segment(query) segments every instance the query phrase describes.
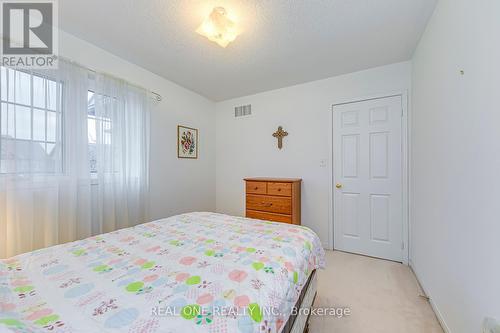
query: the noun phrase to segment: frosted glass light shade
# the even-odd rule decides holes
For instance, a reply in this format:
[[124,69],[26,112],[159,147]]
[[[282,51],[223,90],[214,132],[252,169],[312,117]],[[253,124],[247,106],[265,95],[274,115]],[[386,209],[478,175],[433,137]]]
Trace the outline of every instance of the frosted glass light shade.
[[221,7],[215,7],[210,14],[197,29],[196,32],[206,37],[211,41],[215,42],[220,46],[224,48],[231,42],[235,40],[239,33],[234,22],[228,17],[225,8]]

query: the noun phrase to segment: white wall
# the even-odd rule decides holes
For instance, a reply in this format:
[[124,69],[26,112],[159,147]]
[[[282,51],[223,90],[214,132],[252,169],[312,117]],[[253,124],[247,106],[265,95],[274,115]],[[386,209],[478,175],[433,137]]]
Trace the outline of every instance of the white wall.
[[[484,316],[500,317],[500,213],[500,106],[498,97],[500,93],[500,0],[440,0],[414,56],[413,68],[412,171],[413,175],[411,252],[412,266],[450,333],[478,333]],[[464,75],[458,73],[463,68]]]
[[[71,35],[61,32],[59,43],[60,55],[96,70],[111,74],[143,87],[161,94],[163,98],[161,102],[154,105],[151,116],[151,160],[150,164],[151,196],[150,212],[152,220],[184,212],[204,210],[211,211],[215,210],[215,200],[214,196],[215,188],[215,104],[209,100],[176,84]],[[199,129],[199,158],[195,160],[177,158],[176,146],[177,142],[177,124],[181,124]]]
[[[329,197],[330,167],[330,150],[329,133],[331,129],[330,115],[332,103],[375,94],[406,90],[410,88],[411,63],[404,62],[276,90],[217,103],[216,140],[216,183],[217,211],[237,215],[244,215],[244,187],[243,178],[257,176],[284,177],[298,177],[303,179],[302,188],[302,224],[311,228],[320,236],[325,247],[331,247],[332,232],[329,227],[329,208],[331,204]],[[289,134],[284,140],[284,148],[280,151],[272,134],[280,124]],[[234,118],[234,105],[252,104],[252,115],[248,117]],[[320,167],[320,160],[327,160],[326,167]]]

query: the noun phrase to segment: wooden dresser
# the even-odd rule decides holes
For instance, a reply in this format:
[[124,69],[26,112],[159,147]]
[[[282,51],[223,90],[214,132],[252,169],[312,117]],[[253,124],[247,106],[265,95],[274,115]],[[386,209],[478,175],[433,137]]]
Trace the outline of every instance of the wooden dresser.
[[246,188],[246,217],[286,223],[301,225],[301,179],[281,178],[245,178]]

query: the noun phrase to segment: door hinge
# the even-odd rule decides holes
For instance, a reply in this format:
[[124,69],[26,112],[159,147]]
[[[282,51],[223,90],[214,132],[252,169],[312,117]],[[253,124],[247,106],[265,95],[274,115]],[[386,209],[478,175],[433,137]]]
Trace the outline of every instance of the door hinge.
[[401,244],[401,249],[404,250],[405,248],[405,244],[403,241]]
[[401,117],[404,117],[404,110],[402,107],[401,112]]

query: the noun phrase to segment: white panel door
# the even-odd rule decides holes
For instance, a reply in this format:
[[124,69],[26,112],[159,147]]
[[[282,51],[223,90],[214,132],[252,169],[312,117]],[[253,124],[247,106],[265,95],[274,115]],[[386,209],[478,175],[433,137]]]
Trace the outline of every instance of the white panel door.
[[402,101],[401,96],[397,96],[333,106],[333,151],[334,161],[333,165],[334,195],[334,249],[398,261],[402,261],[402,238],[403,223],[402,190]]

